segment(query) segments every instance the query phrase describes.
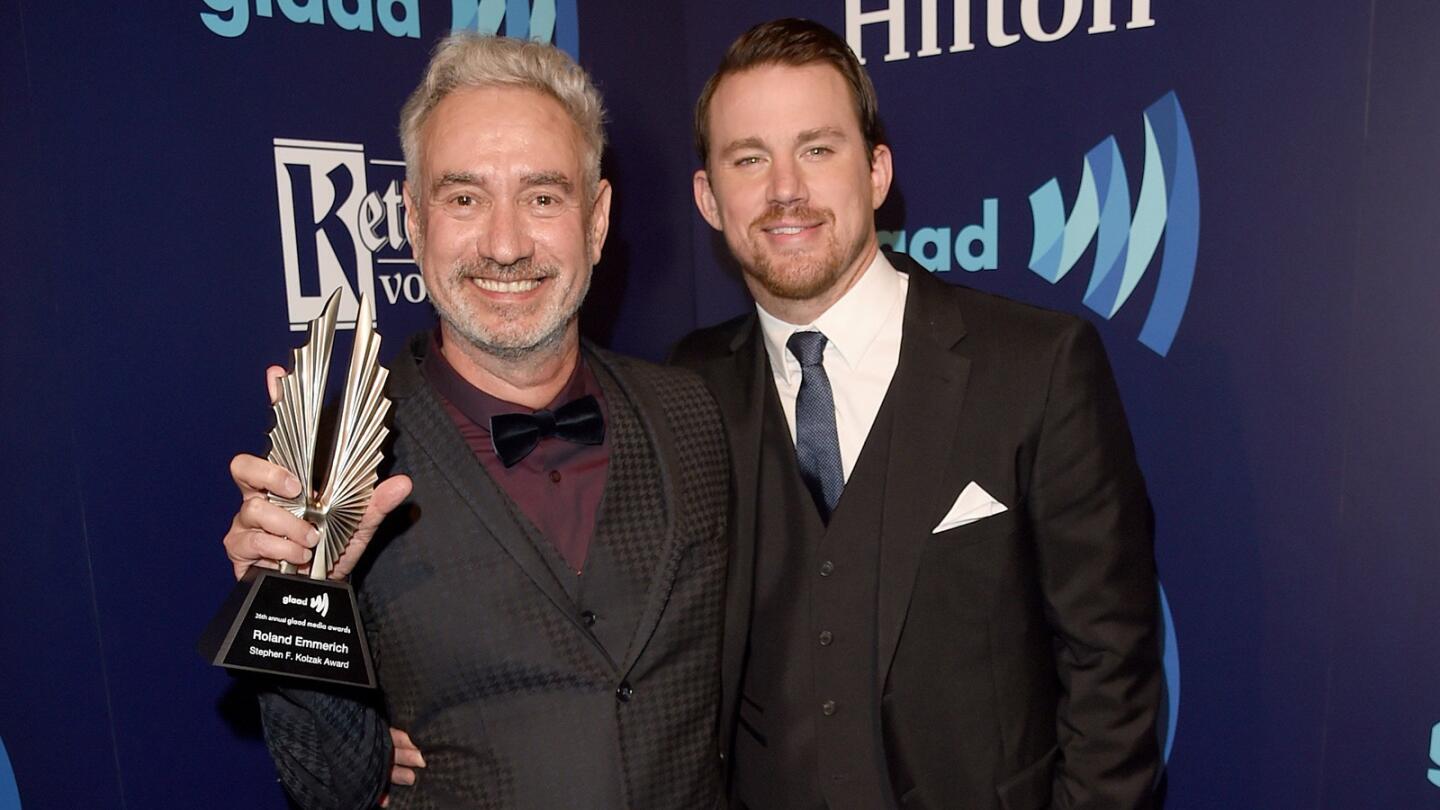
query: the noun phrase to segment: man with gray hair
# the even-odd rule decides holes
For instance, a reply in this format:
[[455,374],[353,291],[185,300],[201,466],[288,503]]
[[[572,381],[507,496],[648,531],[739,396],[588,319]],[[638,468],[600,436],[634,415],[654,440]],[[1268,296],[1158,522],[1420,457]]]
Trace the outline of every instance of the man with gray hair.
[[[580,341],[576,316],[606,237],[612,188],[600,176],[603,108],[584,70],[550,45],[458,34],[442,42],[402,114],[407,232],[440,322],[435,332],[418,335],[391,364],[387,393],[395,405],[385,478],[332,576],[352,575],[381,686],[375,698],[292,685],[263,687],[260,699],[267,741],[288,792],[305,808],[374,807],[394,765],[421,765],[419,773],[403,768],[387,799],[392,807],[570,808],[693,808],[714,805],[719,791],[717,717],[728,461],[718,410],[698,377],[613,354]],[[224,543],[238,578],[253,567],[310,561],[314,528],[267,501],[268,492],[294,495],[299,481],[263,459],[242,454],[230,466],[244,499]]]

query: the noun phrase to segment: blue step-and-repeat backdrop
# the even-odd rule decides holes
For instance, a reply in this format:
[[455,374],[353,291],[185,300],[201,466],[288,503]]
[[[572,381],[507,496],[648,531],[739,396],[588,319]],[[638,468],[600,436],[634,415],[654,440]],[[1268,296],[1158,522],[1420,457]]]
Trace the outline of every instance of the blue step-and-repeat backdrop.
[[433,319],[403,231],[397,113],[437,38],[458,27],[549,40],[577,56],[598,80],[612,113],[605,169],[616,188],[613,229],[583,320],[590,336],[620,350],[659,359],[682,333],[741,312],[748,303],[718,239],[692,210],[690,105],[730,39],[759,20],[811,16],[845,35],[873,75],[895,156],[897,184],[879,217],[882,238],[950,281],[1081,314],[1098,324],[1116,368],[1154,502],[1167,617],[1166,808],[1414,808],[1440,805],[1440,305],[1440,4],[1359,0],[1181,3],[1170,0],[731,0],[727,2],[532,0],[169,0],[165,3],[0,1],[0,221],[6,223],[0,318],[4,550],[0,571],[0,807],[285,807],[248,693],[194,654],[194,641],[233,579],[219,543],[238,501],[226,471],[232,453],[263,452],[269,423],[262,369],[285,360],[331,288],[375,297],[387,355]]

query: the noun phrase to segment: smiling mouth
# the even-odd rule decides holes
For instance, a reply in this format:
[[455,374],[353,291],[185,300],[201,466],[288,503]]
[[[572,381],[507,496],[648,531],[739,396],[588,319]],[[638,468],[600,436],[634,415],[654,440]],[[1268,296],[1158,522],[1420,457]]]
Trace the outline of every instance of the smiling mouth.
[[832,221],[832,217],[823,209],[800,206],[789,207],[781,206],[773,206],[751,226],[770,237],[791,237],[817,230]]
[[523,293],[538,289],[544,278],[511,280],[501,280],[478,277],[473,277],[473,282],[484,291],[499,293]]

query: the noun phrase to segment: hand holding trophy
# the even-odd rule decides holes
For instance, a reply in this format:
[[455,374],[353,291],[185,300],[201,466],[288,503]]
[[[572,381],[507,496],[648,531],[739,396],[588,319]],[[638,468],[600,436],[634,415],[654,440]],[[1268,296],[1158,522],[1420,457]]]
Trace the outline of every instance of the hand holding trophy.
[[[376,486],[389,403],[382,393],[387,373],[378,363],[379,336],[373,330],[373,305],[362,297],[356,322],[354,343],[329,453],[319,457],[320,422],[339,305],[338,290],[310,326],[308,343],[294,351],[292,367],[272,392],[275,419],[268,461],[241,455],[232,464],[232,474],[246,499],[224,542],[240,580],[198,645],[203,656],[222,667],[373,687],[374,676],[353,591],[346,582],[326,579],[348,572],[381,519],[409,493],[409,481],[400,475]],[[309,560],[308,575],[297,575],[297,564]]]

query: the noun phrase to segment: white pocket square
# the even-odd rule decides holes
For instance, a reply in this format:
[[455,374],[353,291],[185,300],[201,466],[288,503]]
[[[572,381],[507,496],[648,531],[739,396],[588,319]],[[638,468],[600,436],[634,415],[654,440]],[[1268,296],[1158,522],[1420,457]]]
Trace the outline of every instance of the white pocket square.
[[940,523],[931,531],[934,534],[965,525],[1007,511],[1007,507],[995,499],[973,480],[964,488]]

